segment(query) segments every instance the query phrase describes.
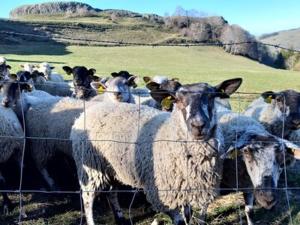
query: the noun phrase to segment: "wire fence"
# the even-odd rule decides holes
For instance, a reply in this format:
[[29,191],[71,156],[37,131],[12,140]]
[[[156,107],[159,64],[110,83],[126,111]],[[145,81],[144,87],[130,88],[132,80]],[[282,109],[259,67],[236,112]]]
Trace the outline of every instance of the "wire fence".
[[61,37],[57,35],[43,35],[28,33],[22,33],[11,31],[5,31],[1,30],[0,33],[1,34],[16,36],[20,36],[36,38],[41,38],[47,40],[51,40],[64,41],[62,40],[71,41],[80,41],[90,43],[94,43],[100,46],[116,47],[137,46],[162,47],[182,47],[205,46],[215,46],[219,47],[234,46],[242,45],[253,44],[260,46],[275,47],[273,48],[291,51],[296,53],[300,53],[300,49],[291,48],[285,47],[279,44],[275,44],[258,41],[237,41],[239,42],[232,41],[227,43],[219,41],[188,41],[187,39],[185,43],[149,43],[133,42],[129,42],[121,40],[103,40],[83,38],[67,37]]
[[[217,154],[200,153],[211,146],[211,142],[192,139],[189,129],[184,130],[179,139],[176,135],[177,128],[181,126],[178,120],[172,126],[174,133],[163,137],[150,135],[159,133],[162,120],[156,127],[147,125],[153,118],[147,118],[148,114],[143,102],[151,97],[141,97],[137,93],[135,111],[122,112],[117,104],[109,119],[102,123],[111,124],[95,130],[95,123],[103,121],[97,117],[106,116],[104,103],[80,100],[70,100],[71,107],[67,109],[59,107],[60,98],[49,102],[51,113],[40,117],[34,111],[22,112],[22,120],[25,121],[22,136],[16,136],[3,133],[0,137],[0,141],[3,151],[12,142],[17,143],[21,141],[20,149],[21,155],[20,161],[19,187],[15,189],[5,188],[1,190],[1,194],[10,193],[19,195],[19,212],[18,223],[26,222],[25,213],[31,218],[26,206],[33,200],[28,200],[28,194],[35,195],[40,194],[45,195],[60,194],[64,196],[71,194],[79,195],[77,201],[80,205],[80,219],[78,223],[85,224],[85,215],[89,218],[88,207],[91,202],[82,201],[96,193],[101,195],[99,202],[103,202],[103,195],[115,193],[120,195],[125,194],[129,200],[129,206],[123,210],[128,212],[128,218],[131,224],[139,224],[136,218],[134,207],[138,204],[142,205],[146,203],[140,200],[139,193],[145,193],[150,199],[154,196],[163,201],[168,197],[176,199],[180,196],[185,199],[186,204],[195,202],[195,197],[211,195],[226,191],[237,193],[241,192],[248,193],[253,191],[253,185],[243,186],[243,180],[250,177],[240,175],[243,154],[235,154],[230,160],[233,177],[231,177],[232,186],[224,187],[217,184],[208,186],[196,184],[208,182],[205,177],[195,177],[196,169],[193,165],[199,166],[198,171],[205,163],[216,161],[215,165],[210,167],[217,171],[217,167],[224,163],[219,157],[224,153],[221,145],[232,145],[236,150],[241,137],[241,133],[235,133],[232,142],[225,138],[223,142],[215,136],[211,136],[218,141],[214,147]],[[299,191],[300,189],[296,182],[289,182],[289,171],[284,158],[288,157],[284,151],[282,165],[278,165],[276,160],[272,162],[272,158],[262,161],[266,163],[269,161],[280,167],[283,171],[277,187],[277,177],[273,174],[274,184],[257,186],[255,191],[266,191],[265,195],[268,196],[273,190],[283,194],[278,204],[287,206],[281,208],[288,214],[288,224],[297,224],[294,220],[293,208],[295,203],[291,193]],[[57,174],[48,173],[47,162],[57,152],[61,152],[70,157],[75,159],[77,171],[72,169],[72,173],[77,174],[81,186],[62,190],[56,184]],[[241,116],[246,106],[260,97],[260,93],[252,93],[236,92],[231,98],[231,105],[235,107],[235,112]],[[37,164],[41,176],[41,180],[45,179],[47,185],[35,186],[34,182],[25,188],[24,179],[30,182],[38,178],[32,177],[26,171],[29,164]],[[72,130],[82,134],[82,140],[78,140],[77,153],[72,152],[72,143],[74,139],[70,138],[71,127],[75,121],[84,120],[79,123]],[[252,151],[263,151],[264,146],[267,150],[271,144],[281,145],[281,149],[287,149],[283,142],[278,142],[270,140],[260,140],[255,143],[263,148]],[[242,204],[237,204],[238,224],[246,224]],[[202,203],[198,198],[199,204],[198,208],[193,204],[196,217],[198,210],[208,205]],[[283,116],[281,138],[285,138],[286,121]],[[100,224],[102,214],[94,211],[94,219]],[[212,93],[187,92],[186,95],[208,95]],[[47,109],[46,99],[35,104],[40,104]],[[193,156],[192,147],[198,146],[197,154]],[[21,98],[21,109],[28,103]],[[66,170],[67,164],[54,165]],[[206,154],[207,159],[197,160],[202,158],[197,155]],[[75,112],[68,114],[68,118],[64,114],[67,110]],[[105,152],[101,148],[108,147],[110,152]],[[268,170],[264,166],[260,165],[259,170]],[[215,218],[210,218],[209,223],[214,224]],[[262,171],[256,171],[257,176],[262,176]],[[168,114],[155,112],[158,116]],[[102,159],[101,157],[108,157],[108,162]],[[131,185],[130,187],[120,185],[120,183]],[[284,100],[283,112],[285,112],[286,105]],[[69,173],[69,177],[65,177],[66,181],[73,175]],[[161,185],[160,182],[164,182],[169,185]],[[115,206],[110,203],[110,206],[113,210]],[[45,203],[51,201],[46,197]],[[152,138],[147,139],[147,133]],[[13,152],[18,149],[8,149]],[[151,185],[147,184],[153,178]],[[121,124],[126,123],[129,128]],[[247,173],[252,169],[247,168]],[[183,182],[179,185],[175,182]],[[26,158],[29,154],[31,159]],[[241,127],[246,125],[240,123]],[[154,130],[152,134],[150,128]],[[166,149],[161,147],[166,145]],[[120,149],[125,149],[121,153]],[[276,150],[271,153],[276,154]],[[258,157],[253,153],[253,157]],[[103,174],[105,170],[108,174]],[[116,181],[120,182],[117,186]],[[208,196],[207,203],[210,201]],[[243,132],[247,132],[246,128]]]
[[[21,110],[21,121],[25,121],[22,127],[16,128],[23,134],[7,133],[4,128],[0,137],[0,143],[3,154],[3,158],[0,163],[7,161],[11,156],[18,155],[17,159],[20,168],[17,179],[19,183],[16,188],[11,188],[5,184],[5,168],[0,169],[1,191],[4,201],[6,193],[18,194],[18,200],[14,199],[18,204],[19,210],[17,222],[21,224],[32,218],[30,211],[26,212],[28,203],[35,202],[34,198],[28,197],[40,194],[45,196],[59,194],[66,196],[70,194],[78,196],[76,203],[81,206],[75,209],[81,212],[76,224],[85,224],[85,217],[90,218],[91,214],[87,213],[88,207],[92,202],[83,201],[97,193],[103,206],[105,195],[116,193],[126,198],[129,203],[126,207],[122,206],[123,211],[127,211],[126,215],[131,224],[144,224],[137,219],[147,213],[137,213],[134,207],[145,205],[146,200],[140,197],[141,193],[145,193],[147,197],[151,199],[153,194],[159,200],[164,201],[167,197],[176,199],[180,196],[185,199],[184,203],[189,206],[193,206],[194,213],[192,217],[197,217],[197,213],[208,206],[200,201],[198,207],[193,204],[196,197],[216,194],[220,192],[247,193],[253,193],[254,188],[249,166],[245,169],[246,153],[240,154],[236,151],[241,137],[241,133],[236,132],[233,140],[229,141],[225,136],[224,142],[218,139],[215,148],[217,156],[209,154],[201,161],[196,160],[198,156],[192,155],[190,151],[194,145],[198,145],[200,156],[203,149],[209,148],[208,141],[191,140],[191,135],[189,129],[184,130],[180,135],[186,139],[176,137],[176,130],[182,125],[176,121],[172,125],[175,131],[167,138],[156,136],[147,139],[147,133],[151,134],[150,128],[159,133],[160,125],[149,127],[144,103],[150,96],[143,97],[135,92],[135,111],[122,112],[116,104],[110,119],[108,130],[100,128],[94,133],[95,122],[102,122],[97,116],[108,116],[100,111],[106,108],[99,103],[99,110],[95,101],[73,100],[69,109],[55,104],[62,100],[57,99],[50,101],[49,113],[40,117],[32,111],[27,112]],[[268,152],[260,155],[258,159],[263,160],[267,154],[270,160],[251,162],[257,165],[263,161],[267,165],[261,165],[256,172],[257,179],[262,178],[262,184],[255,187],[255,192],[261,191],[261,198],[270,198],[270,206],[273,200],[270,196],[273,190],[281,193],[277,203],[281,209],[274,212],[286,214],[284,223],[297,225],[299,221],[296,216],[299,204],[300,188],[297,176],[298,163],[290,169],[286,163],[289,157],[284,150],[280,165],[275,149],[272,154]],[[213,185],[207,187],[197,186],[197,182],[208,183],[209,175],[204,174],[199,177],[195,178],[195,165],[200,168],[207,163],[216,162],[215,167],[224,165],[229,161],[232,171],[223,170],[223,180],[218,173],[220,183],[229,178],[226,173],[231,172],[231,186]],[[259,44],[299,52],[300,50],[290,49],[276,45],[257,42],[221,43],[152,44],[136,43],[131,42],[88,40],[83,40],[117,46],[179,46],[183,47],[200,46],[219,46],[253,44]],[[252,102],[260,97],[262,93],[244,92],[236,92],[230,99],[231,106],[237,114],[242,115],[244,111]],[[48,171],[50,167],[47,163],[59,153],[63,153],[69,160],[75,158],[76,167],[69,168],[69,164],[59,161],[53,167],[58,167],[60,172],[52,173]],[[73,132],[78,131],[72,126],[74,122],[83,119],[80,130],[83,140],[79,141],[76,158],[72,149],[71,128]],[[269,149],[271,144],[280,145],[280,149],[287,149],[283,141],[260,140],[253,144],[263,147],[259,150],[255,150],[251,157],[255,157],[265,149]],[[289,110],[284,97],[281,118],[281,132],[277,135],[283,139],[288,138],[285,131],[289,125],[285,115]],[[79,187],[75,184],[71,187],[66,188],[57,186],[57,179],[62,173],[66,182],[74,176],[80,181]],[[238,217],[235,221],[236,224],[247,224],[243,204],[231,202],[235,207]],[[268,162],[272,162],[277,174],[273,174],[272,181],[264,179],[262,170],[268,170]],[[223,145],[233,147],[234,151],[233,157],[217,158],[224,155]],[[212,214],[206,224],[219,224],[220,214]],[[94,210],[94,218],[97,224],[103,223],[101,218],[104,214],[103,209],[99,212]],[[0,113],[4,123],[11,124],[13,120],[6,117],[2,106]],[[2,34],[34,36],[28,34],[0,31]],[[273,213],[268,219],[274,220],[284,216]],[[108,197],[110,209],[116,210],[113,200]],[[22,97],[19,105],[24,109],[27,103]],[[34,102],[46,107],[48,100]],[[47,203],[55,200],[45,197],[40,201]],[[20,144],[19,148],[10,148],[14,142]],[[156,146],[169,146],[170,152]],[[101,146],[110,148],[110,153],[103,151]],[[169,184],[169,188],[161,188],[160,183]],[[35,179],[44,181],[44,185],[36,184]],[[31,175],[34,170],[38,171],[40,177]],[[35,37],[50,38],[56,38],[47,36],[35,35]],[[300,143],[300,135],[298,140],[292,139],[295,144]],[[11,216],[3,216],[3,220],[10,219]],[[252,209],[251,201],[246,206]],[[212,93],[200,92],[204,96]],[[122,122],[130,126],[125,129]],[[108,157],[111,161],[101,159]],[[22,92],[21,87],[19,82],[19,91]],[[242,184],[247,179],[247,185]],[[260,200],[256,199],[257,203],[261,204]],[[179,212],[179,204],[177,208],[173,206]],[[265,220],[260,224],[267,224]],[[279,180],[281,169],[283,171]],[[36,165],[37,169],[30,166]],[[71,39],[81,41],[83,39]],[[186,94],[198,94],[187,92]],[[240,123],[240,127],[246,126]],[[242,171],[246,171],[243,177]],[[154,218],[152,213],[149,217]],[[119,151],[124,148],[124,152]]]

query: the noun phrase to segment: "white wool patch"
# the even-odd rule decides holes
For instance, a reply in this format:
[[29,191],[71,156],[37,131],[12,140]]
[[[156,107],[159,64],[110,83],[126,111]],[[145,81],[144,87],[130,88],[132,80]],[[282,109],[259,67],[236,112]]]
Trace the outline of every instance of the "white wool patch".
[[0,57],[0,65],[4,64],[5,62],[6,64],[6,58],[4,57]]
[[161,84],[169,79],[165,76],[156,75],[158,76],[154,76],[152,80],[157,83],[160,84]]

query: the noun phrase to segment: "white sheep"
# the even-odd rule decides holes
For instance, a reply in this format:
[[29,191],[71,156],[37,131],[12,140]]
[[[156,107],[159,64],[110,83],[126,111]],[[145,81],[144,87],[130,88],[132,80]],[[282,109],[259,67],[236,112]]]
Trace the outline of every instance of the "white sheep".
[[283,137],[289,139],[288,137],[291,131],[295,130],[300,128],[300,93],[292,90],[283,90],[285,91],[275,92],[270,91],[262,93],[261,97],[252,102],[249,106],[245,111],[244,115],[250,116],[254,118],[263,124],[269,132],[279,137]]
[[64,82],[63,76],[57,73],[53,72],[53,70],[55,67],[50,65],[49,63],[45,62],[43,62],[38,65],[34,66],[36,67],[38,71],[44,74],[47,80],[54,82]]
[[[222,163],[219,157],[223,152],[223,137],[217,124],[214,105],[214,98],[220,95],[230,95],[241,85],[241,79],[231,79],[215,87],[203,83],[182,86],[176,93],[176,106],[172,113],[164,112],[145,106],[139,106],[132,104],[121,104],[117,105],[105,103],[99,103],[88,108],[75,122],[70,136],[73,144],[73,154],[77,167],[80,184],[83,191],[82,196],[88,225],[93,225],[93,203],[96,192],[113,185],[112,180],[117,180],[122,183],[137,188],[142,188],[146,194],[148,200],[156,211],[168,212],[177,217],[172,220],[177,224],[184,220],[175,213],[180,208],[190,204],[201,209],[200,221],[205,217],[207,205],[218,195],[218,187],[222,171]],[[206,98],[201,96],[211,92],[215,93]]]
[[[238,181],[238,187],[247,190],[243,192],[246,206],[245,209],[248,225],[253,225],[252,219],[253,209],[253,202],[254,198],[251,189],[255,190],[254,195],[258,203],[263,207],[269,209],[276,203],[276,189],[280,174],[283,169],[285,156],[291,158],[292,153],[291,148],[299,151],[299,147],[287,141],[272,135],[265,129],[265,127],[253,118],[231,111],[229,103],[223,100],[219,102],[217,109],[218,119],[218,123],[222,131],[224,138],[226,155],[229,156],[224,162],[223,178],[221,184],[227,188],[235,189]],[[227,153],[229,148],[233,149],[231,150]],[[238,170],[235,169],[238,164]]]
[[23,70],[28,72],[31,73],[34,71],[34,64],[30,63],[25,63],[21,65],[20,65],[23,69]]
[[[99,101],[101,96],[101,101],[125,102],[132,103],[132,95],[127,92],[116,96],[108,91],[112,90],[116,91],[124,89],[128,91],[130,88],[128,82],[124,82],[124,78],[116,77],[106,84],[107,91],[102,95],[92,98],[90,102],[85,102],[82,100],[65,97],[54,97],[42,91],[35,91],[28,93],[25,102],[31,106],[27,112],[26,110],[26,127],[27,135],[31,137],[36,137],[37,139],[31,139],[29,140],[32,156],[39,170],[47,182],[51,190],[55,190],[55,185],[46,168],[47,162],[54,156],[56,152],[61,152],[70,157],[72,152],[69,137],[72,125],[75,120],[84,110],[84,108],[96,103],[94,101]],[[96,87],[96,82],[92,84]],[[43,145],[43,148],[38,147]]]
[[[16,115],[12,109],[4,107],[5,106],[0,105],[0,147],[1,151],[0,156],[0,163],[4,163],[14,155],[19,164],[20,168],[22,165],[22,154],[24,142],[24,133],[21,125]],[[11,203],[6,193],[2,192],[3,200],[3,205],[4,213],[7,213],[10,208],[11,210]],[[0,170],[0,181],[1,189],[6,190],[5,183],[5,179]],[[1,99],[2,101],[2,97],[0,97]]]

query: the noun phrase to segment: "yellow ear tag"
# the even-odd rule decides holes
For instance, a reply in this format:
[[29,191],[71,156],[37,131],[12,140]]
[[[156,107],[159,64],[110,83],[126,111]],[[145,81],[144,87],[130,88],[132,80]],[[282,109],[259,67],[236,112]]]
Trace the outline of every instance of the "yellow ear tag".
[[271,103],[272,101],[272,96],[267,96],[269,97],[265,98],[265,102],[267,103]]
[[105,88],[104,87],[100,85],[98,89],[98,94],[103,94],[105,92]]
[[171,96],[164,98],[161,102],[162,108],[167,109],[167,110],[171,109],[172,105],[172,103]]
[[231,159],[235,159],[240,155],[240,151],[236,149],[232,151],[228,154],[228,158]]

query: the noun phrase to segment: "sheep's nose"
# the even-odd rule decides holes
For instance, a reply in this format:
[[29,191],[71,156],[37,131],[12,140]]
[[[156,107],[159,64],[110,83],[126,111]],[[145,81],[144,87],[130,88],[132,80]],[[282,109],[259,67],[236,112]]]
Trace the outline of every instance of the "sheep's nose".
[[3,99],[2,104],[4,107],[8,107],[9,103],[9,100],[7,99]]
[[191,124],[192,128],[199,130],[201,130],[205,127],[205,123],[201,121],[192,121]]
[[297,118],[292,120],[293,127],[296,127],[294,128],[299,129],[300,127],[300,118]]

